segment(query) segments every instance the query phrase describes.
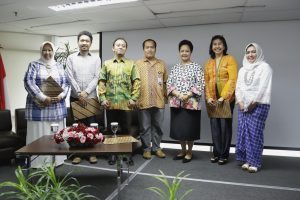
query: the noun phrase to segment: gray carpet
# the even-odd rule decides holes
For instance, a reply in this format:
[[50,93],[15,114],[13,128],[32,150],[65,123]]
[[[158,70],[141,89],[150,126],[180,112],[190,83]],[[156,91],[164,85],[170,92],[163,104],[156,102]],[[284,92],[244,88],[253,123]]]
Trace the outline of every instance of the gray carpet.
[[[221,166],[209,162],[210,153],[206,152],[194,152],[192,162],[183,164],[181,161],[173,161],[172,158],[177,154],[176,150],[166,149],[167,158],[163,159],[159,159],[154,156],[152,160],[146,162],[141,155],[134,155],[135,166],[130,167],[130,176],[132,179],[129,184],[121,192],[121,198],[127,200],[150,200],[159,199],[157,195],[145,188],[155,186],[163,187],[160,182],[153,178],[154,175],[159,174],[159,169],[169,176],[174,176],[184,169],[185,174],[190,174],[189,179],[182,182],[182,187],[179,193],[181,194],[188,189],[193,189],[186,199],[193,200],[212,200],[216,199],[221,200],[251,200],[256,199],[271,200],[295,200],[300,199],[300,158],[294,158],[267,156],[263,156],[263,166],[262,170],[255,174],[242,171],[238,163],[234,161],[234,156],[232,154],[228,164]],[[115,166],[108,165],[106,159],[100,159],[98,163],[94,165],[90,165],[87,161],[83,161],[80,166],[72,166],[68,160],[65,165],[57,168],[57,175],[62,176],[71,171],[73,176],[78,179],[81,185],[90,185],[94,186],[86,191],[104,200],[116,190],[116,175]],[[0,181],[10,180],[15,181],[14,173],[15,165],[2,165],[0,168]],[[127,174],[123,173],[123,181],[127,178]],[[139,169],[140,173],[134,173]],[[0,189],[1,193],[5,189]],[[143,164],[146,167],[142,168]],[[116,197],[111,199],[117,199]]]
[[[227,185],[222,184],[208,183],[189,181],[182,181],[183,187],[179,190],[179,194],[181,194],[185,191],[189,189],[194,190],[187,196],[186,200],[296,200],[300,199],[300,192],[289,191],[259,188],[248,187]],[[139,175],[122,191],[121,195],[122,199],[135,200],[133,199],[155,200],[159,199],[157,195],[145,189],[145,188],[153,186],[159,186],[163,187],[159,182],[152,178],[146,178]]]

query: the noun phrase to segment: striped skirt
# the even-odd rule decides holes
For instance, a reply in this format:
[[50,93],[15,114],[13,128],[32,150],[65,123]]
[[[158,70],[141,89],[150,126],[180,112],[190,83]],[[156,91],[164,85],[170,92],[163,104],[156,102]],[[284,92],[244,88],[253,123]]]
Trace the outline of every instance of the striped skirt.
[[264,140],[263,131],[265,126],[265,122],[271,105],[263,104],[258,104],[253,111],[249,112],[244,112],[238,111],[238,128],[237,132],[236,153],[236,159],[244,163],[248,163],[252,166],[260,168],[262,164],[262,155],[264,144]]

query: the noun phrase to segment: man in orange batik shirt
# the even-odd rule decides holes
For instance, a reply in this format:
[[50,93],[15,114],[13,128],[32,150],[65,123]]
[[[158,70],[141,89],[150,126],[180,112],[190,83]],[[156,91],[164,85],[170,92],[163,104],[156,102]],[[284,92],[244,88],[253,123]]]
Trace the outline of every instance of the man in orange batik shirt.
[[162,129],[162,124],[164,116],[164,110],[166,99],[166,90],[167,72],[165,64],[162,60],[155,58],[156,48],[156,42],[151,39],[146,39],[143,43],[144,58],[137,61],[136,64],[140,75],[141,85],[140,92],[140,96],[137,102],[139,110],[139,114],[140,134],[144,149],[143,158],[147,159],[151,159],[151,150],[157,157],[162,158],[166,157],[165,153],[161,150],[160,145],[161,139],[163,134]]

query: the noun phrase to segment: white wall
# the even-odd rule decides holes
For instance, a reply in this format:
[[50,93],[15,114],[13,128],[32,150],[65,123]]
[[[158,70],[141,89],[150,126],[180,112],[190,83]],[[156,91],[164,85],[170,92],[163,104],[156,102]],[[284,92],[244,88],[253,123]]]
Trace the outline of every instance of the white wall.
[[27,69],[29,62],[36,60],[40,57],[39,51],[41,43],[47,40],[51,40],[50,36],[35,35],[4,32],[0,32],[0,43],[2,46],[1,53],[3,61],[5,66],[8,91],[10,108],[12,116],[14,116],[14,110],[17,108],[24,108],[26,104],[26,97],[27,93],[25,89],[24,90],[23,80],[25,72]]
[[[255,41],[261,45],[266,59],[274,70],[273,82],[272,101],[271,110],[267,122],[265,132],[265,145],[268,146],[300,148],[300,140],[298,122],[300,107],[297,103],[300,98],[299,88],[297,87],[300,73],[299,61],[300,33],[300,21],[282,21],[282,22],[238,23],[218,24],[180,27],[156,29],[139,30],[116,32],[103,32],[103,61],[112,57],[112,51],[111,49],[113,40],[118,37],[125,37],[129,45],[127,52],[127,58],[137,59],[143,56],[142,47],[142,43],[145,39],[150,38],[154,39],[158,42],[157,53],[157,57],[165,60],[170,70],[175,63],[179,62],[178,49],[178,43],[183,39],[188,39],[192,41],[194,45],[193,60],[203,65],[208,58],[209,44],[212,36],[216,34],[223,34],[227,41],[230,52],[238,61],[240,66],[242,62],[244,47],[249,43]],[[202,125],[200,142],[211,142],[211,138],[209,120],[204,107],[202,114],[201,126]],[[164,138],[169,139],[169,110],[166,109],[164,125],[165,134]],[[232,143],[235,143],[235,139],[237,122],[237,117],[234,115],[234,130]]]

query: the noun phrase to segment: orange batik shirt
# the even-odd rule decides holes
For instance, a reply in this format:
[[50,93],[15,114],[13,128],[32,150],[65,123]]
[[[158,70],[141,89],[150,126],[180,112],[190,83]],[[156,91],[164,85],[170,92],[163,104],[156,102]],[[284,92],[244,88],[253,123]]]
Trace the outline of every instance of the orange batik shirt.
[[210,98],[217,100],[217,97],[216,92],[218,92],[220,97],[222,97],[226,100],[233,101],[235,96],[234,94],[236,85],[237,77],[237,63],[233,56],[229,55],[224,55],[221,59],[219,66],[216,66],[216,62],[215,59],[213,59],[209,58],[205,64],[205,69],[204,73],[205,81],[205,97],[206,101]]
[[153,107],[160,108],[164,108],[167,101],[166,90],[166,82],[168,77],[166,68],[165,64],[162,60],[158,59],[156,59],[150,63],[148,59],[144,58],[137,61],[136,60],[136,65],[140,75],[141,84],[140,91],[140,95],[138,101],[138,105],[139,109],[145,109]]

